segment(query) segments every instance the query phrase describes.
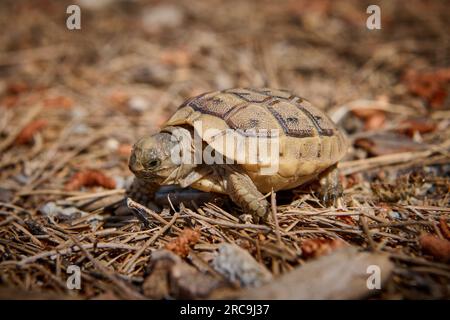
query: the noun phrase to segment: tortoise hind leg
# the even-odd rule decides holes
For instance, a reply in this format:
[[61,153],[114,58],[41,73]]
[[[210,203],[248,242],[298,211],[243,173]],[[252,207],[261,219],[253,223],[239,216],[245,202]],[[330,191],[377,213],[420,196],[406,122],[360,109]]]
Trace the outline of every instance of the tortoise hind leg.
[[251,214],[257,223],[261,219],[266,222],[270,208],[269,202],[265,199],[263,194],[259,192],[252,180],[247,174],[230,170],[227,174],[227,190],[231,199],[237,204],[243,208],[243,210]]
[[333,165],[333,166],[329,168],[320,174],[319,179],[320,184],[321,188],[320,193],[322,200],[327,206],[338,206],[338,200],[342,197],[343,193],[343,189],[341,184],[339,180],[339,175],[337,165]]

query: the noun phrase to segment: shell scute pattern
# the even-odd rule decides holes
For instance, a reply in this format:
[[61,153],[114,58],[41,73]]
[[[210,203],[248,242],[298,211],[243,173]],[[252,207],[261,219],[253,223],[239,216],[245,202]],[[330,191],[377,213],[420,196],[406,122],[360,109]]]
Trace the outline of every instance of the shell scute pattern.
[[267,130],[274,129],[282,129],[285,135],[293,137],[333,136],[336,132],[336,128],[330,119],[318,109],[312,107],[308,101],[285,90],[239,88],[207,93],[193,98],[185,102],[180,108],[189,107],[201,113],[216,116],[224,120],[231,129],[235,129],[241,132],[252,129],[263,129]]

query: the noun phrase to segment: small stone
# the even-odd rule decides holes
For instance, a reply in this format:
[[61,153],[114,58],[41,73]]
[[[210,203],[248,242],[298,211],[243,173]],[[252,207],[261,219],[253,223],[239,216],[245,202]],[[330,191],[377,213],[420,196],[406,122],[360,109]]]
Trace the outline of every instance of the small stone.
[[80,134],[84,134],[89,132],[90,130],[90,129],[86,124],[82,123],[79,123],[81,124],[76,125],[73,130],[73,133]]
[[81,119],[85,117],[87,113],[86,111],[81,108],[73,108],[70,112],[71,116],[75,119]]
[[389,213],[389,217],[393,219],[397,219],[398,220],[402,218],[400,214],[401,213],[399,213],[395,211],[390,211]]
[[29,179],[29,177],[28,176],[21,173],[22,174],[18,174],[14,176],[14,179],[21,184],[25,185],[26,184],[28,183]]
[[184,18],[184,14],[181,9],[173,5],[157,5],[159,6],[154,6],[144,9],[142,16],[142,22],[144,29],[151,32],[158,31],[163,28],[176,28],[180,26],[183,22]]
[[133,98],[132,96],[128,102],[128,104],[129,108],[137,112],[142,112],[146,110],[149,106],[148,100],[143,97],[139,96],[134,96]]
[[113,176],[114,182],[115,180],[116,188],[117,189],[125,189],[130,185],[127,182],[127,180],[120,176]]
[[218,90],[222,90],[230,88],[234,86],[234,83],[232,78],[228,73],[222,72],[218,72],[215,77],[216,88],[217,86]]
[[172,73],[166,66],[156,65],[149,65],[145,66],[136,67],[132,72],[131,78],[133,82],[140,83],[150,84],[156,86],[162,86],[167,84],[172,81]]
[[114,151],[118,150],[120,144],[119,141],[113,138],[110,138],[106,140],[105,145],[106,148],[111,151]]
[[38,209],[43,214],[48,217],[57,218],[64,221],[68,221],[76,219],[81,217],[83,213],[83,212],[78,209],[74,207],[69,207],[65,208],[58,205],[54,202],[48,202]]
[[3,188],[0,187],[0,202],[9,202],[13,199],[14,195],[13,191]]
[[243,214],[239,216],[239,218],[242,222],[247,224],[251,224],[253,223],[253,219],[252,215],[248,214]]

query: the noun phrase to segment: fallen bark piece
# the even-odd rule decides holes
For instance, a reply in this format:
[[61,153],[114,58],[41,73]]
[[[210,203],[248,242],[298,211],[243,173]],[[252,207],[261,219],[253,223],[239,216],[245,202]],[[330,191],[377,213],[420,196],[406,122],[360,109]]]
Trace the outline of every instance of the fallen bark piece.
[[211,276],[200,272],[196,269],[185,262],[177,255],[167,250],[160,250],[152,253],[152,261],[150,266],[151,272],[149,276],[145,279],[143,286],[144,295],[152,299],[161,299],[170,297],[178,299],[192,299],[205,298],[215,289],[224,284]]
[[187,263],[177,263],[171,268],[170,279],[171,295],[181,299],[191,299],[206,298],[212,291],[220,286],[220,281],[206,274],[202,273]]
[[441,239],[429,234],[425,234],[420,237],[420,244],[424,252],[428,253],[438,260],[445,262],[450,262],[450,241],[445,239]]
[[159,252],[154,252],[152,255],[152,261],[150,266],[151,272],[149,276],[148,275],[143,284],[143,292],[145,296],[151,299],[155,299],[159,300],[161,299],[168,298],[170,294],[169,279],[169,275],[170,269],[175,262],[170,255],[166,256],[168,257],[160,256]]
[[371,268],[380,270],[380,281],[381,289],[393,270],[393,264],[389,259],[388,255],[380,253],[361,252],[355,247],[346,247],[301,266],[263,286],[242,291],[233,297],[228,296],[227,298],[276,300],[287,299],[362,299],[380,290],[368,289],[368,283],[372,283],[369,278],[377,275],[371,269]]
[[365,138],[359,138],[355,140],[354,144],[358,147],[363,149],[368,152],[372,156],[379,156],[397,153],[415,151],[420,151],[425,150],[426,147],[422,144],[415,142],[409,138],[402,135],[389,133],[385,133],[381,134],[374,134],[373,136]]
[[272,279],[272,275],[264,266],[259,263],[245,250],[234,244],[222,244],[219,248],[219,253],[213,261],[213,265],[214,269],[226,277],[231,282],[239,282],[242,287],[250,287],[259,286],[271,280]]

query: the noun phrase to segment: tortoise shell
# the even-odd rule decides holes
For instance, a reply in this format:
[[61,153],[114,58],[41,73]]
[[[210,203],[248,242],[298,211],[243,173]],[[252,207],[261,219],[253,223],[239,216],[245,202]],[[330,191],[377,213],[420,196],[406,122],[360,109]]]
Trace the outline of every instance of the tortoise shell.
[[[285,90],[242,88],[235,88],[207,93],[189,99],[182,104],[177,111],[167,122],[165,126],[192,126],[198,135],[217,152],[232,160],[236,160],[247,172],[263,193],[273,187],[276,190],[292,188],[314,178],[321,172],[338,162],[345,154],[347,147],[346,139],[329,117],[306,100]],[[278,161],[277,170],[268,175],[261,174],[261,168],[267,167],[273,155],[269,153],[268,159],[260,159],[255,163],[253,154],[242,151],[263,138],[273,141],[277,141]],[[224,144],[227,138],[241,138],[242,144]]]

